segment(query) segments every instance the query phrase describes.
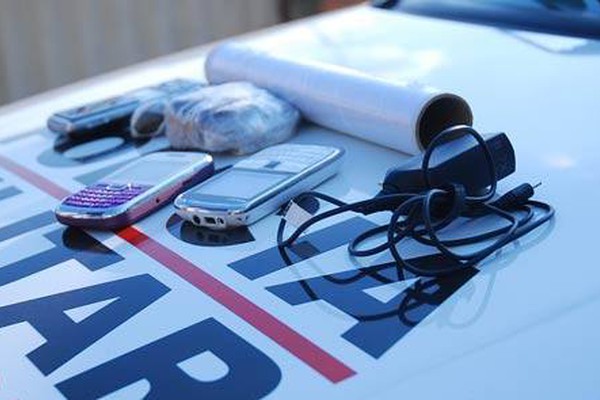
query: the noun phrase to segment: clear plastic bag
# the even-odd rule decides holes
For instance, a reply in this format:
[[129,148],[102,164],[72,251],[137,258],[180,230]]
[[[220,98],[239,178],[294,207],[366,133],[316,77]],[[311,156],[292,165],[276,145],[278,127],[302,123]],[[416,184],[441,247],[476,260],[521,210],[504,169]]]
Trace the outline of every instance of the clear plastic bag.
[[166,127],[165,117],[166,101],[150,101],[142,104],[136,109],[131,118],[130,129],[131,136],[136,139],[145,139],[164,134]]
[[300,113],[290,104],[266,91],[246,82],[233,82],[220,85],[208,86],[190,94],[173,99],[166,107],[166,134],[172,146],[177,149],[197,149],[212,152],[231,152],[239,154],[252,153],[269,146],[286,140],[293,135],[300,119]]

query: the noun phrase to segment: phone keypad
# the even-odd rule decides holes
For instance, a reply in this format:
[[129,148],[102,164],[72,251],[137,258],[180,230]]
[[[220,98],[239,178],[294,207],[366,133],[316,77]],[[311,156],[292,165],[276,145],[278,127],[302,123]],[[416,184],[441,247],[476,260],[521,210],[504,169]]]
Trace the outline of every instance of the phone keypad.
[[283,172],[297,173],[324,159],[331,154],[335,150],[329,147],[314,145],[298,145],[288,144],[286,145],[274,146],[261,151],[249,158],[241,161],[236,164],[236,168],[259,169],[266,169],[274,171]]
[[77,207],[96,208],[108,208],[117,206],[127,202],[149,189],[152,186],[127,184],[115,184],[99,183],[88,187],[68,197],[64,202],[65,205]]

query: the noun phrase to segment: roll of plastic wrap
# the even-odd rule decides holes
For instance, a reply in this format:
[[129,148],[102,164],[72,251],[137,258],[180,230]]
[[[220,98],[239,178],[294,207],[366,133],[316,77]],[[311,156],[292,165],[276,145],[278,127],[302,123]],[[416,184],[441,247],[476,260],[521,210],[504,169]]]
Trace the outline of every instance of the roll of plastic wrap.
[[434,136],[446,127],[458,124],[472,125],[472,111],[464,99],[454,94],[442,92],[433,88],[417,84],[408,84],[380,79],[354,70],[323,63],[287,58],[264,52],[236,43],[230,42],[218,46],[209,53],[205,68],[208,81],[214,84],[235,81],[248,81],[266,89],[296,106],[306,119],[326,127],[404,152],[414,154],[422,150]]

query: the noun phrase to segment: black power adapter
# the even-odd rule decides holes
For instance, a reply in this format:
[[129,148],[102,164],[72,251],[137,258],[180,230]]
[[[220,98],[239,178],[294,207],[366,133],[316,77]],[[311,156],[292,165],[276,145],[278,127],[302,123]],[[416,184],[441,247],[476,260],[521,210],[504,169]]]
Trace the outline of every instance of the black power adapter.
[[442,187],[450,183],[457,183],[462,185],[468,195],[478,195],[492,185],[493,180],[499,181],[515,172],[516,168],[514,149],[505,133],[482,135],[490,152],[495,172],[495,177],[490,176],[489,170],[485,168],[486,160],[483,147],[471,137],[466,135],[445,138],[443,142],[436,146],[429,159],[428,165],[429,183],[422,165],[425,152],[413,157],[405,163],[388,171],[382,184],[382,189],[378,196],[401,193],[420,193],[432,187]]
[[[293,200],[297,204],[307,198],[315,198],[329,203],[337,207],[317,214],[303,223],[284,241],[285,217],[281,220],[277,234],[277,242],[282,249],[292,244],[307,229],[316,223],[345,212],[353,212],[365,215],[383,212],[392,213],[388,223],[363,232],[351,241],[348,247],[349,254],[355,257],[371,256],[386,251],[390,252],[400,272],[404,269],[423,276],[436,276],[450,273],[475,265],[504,246],[514,241],[553,218],[554,210],[550,205],[532,199],[535,187],[525,182],[496,199],[497,181],[515,172],[516,166],[514,149],[504,132],[482,136],[470,126],[459,125],[445,129],[434,138],[423,153],[388,171],[382,185],[382,189],[375,197],[353,203],[347,203],[322,193],[308,191]],[[440,265],[424,267],[411,263],[401,251],[404,240],[413,240],[431,247],[437,251],[443,261]],[[461,232],[464,228],[464,221],[493,217],[505,222],[500,224],[492,224],[488,229],[465,236],[448,236],[448,231]],[[364,242],[383,235],[387,240],[369,248],[364,248]],[[461,248],[474,245],[476,249],[464,253]],[[443,238],[439,235],[442,230],[446,231]]]

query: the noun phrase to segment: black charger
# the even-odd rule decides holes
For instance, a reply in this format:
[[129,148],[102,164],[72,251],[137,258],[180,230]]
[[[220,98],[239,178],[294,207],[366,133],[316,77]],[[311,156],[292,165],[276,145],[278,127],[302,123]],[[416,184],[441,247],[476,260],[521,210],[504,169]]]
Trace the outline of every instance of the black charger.
[[[280,223],[277,234],[278,245],[282,248],[292,245],[306,229],[323,220],[345,212],[354,212],[366,215],[381,212],[392,212],[389,223],[369,230],[357,236],[348,246],[349,253],[356,257],[371,256],[388,250],[396,262],[398,269],[405,269],[418,275],[433,276],[451,273],[476,264],[499,249],[531,231],[551,219],[554,214],[553,208],[544,202],[531,200],[535,187],[527,183],[522,184],[496,199],[497,181],[513,173],[516,168],[514,149],[505,133],[482,136],[470,126],[459,125],[446,129],[435,136],[424,152],[398,167],[389,170],[386,175],[381,190],[374,198],[349,204],[320,192],[307,192],[292,200],[298,204],[311,197],[333,204],[335,208],[314,216],[300,225],[287,239],[283,239],[286,223],[285,214]],[[401,243],[408,238],[437,249],[443,264],[425,267],[411,264],[400,252]],[[439,234],[441,230],[454,227],[458,230],[465,219],[477,219],[494,215],[507,223],[469,236],[440,238]],[[384,234],[387,241],[370,248],[361,247],[365,241]],[[478,245],[476,250],[458,252],[455,248],[469,245]]]
[[397,167],[390,169],[386,174],[379,196],[398,193],[419,193],[432,187],[442,187],[449,183],[461,183],[469,195],[476,195],[485,191],[492,183],[494,179],[498,181],[515,172],[516,168],[515,155],[513,147],[505,133],[496,133],[483,136],[485,143],[490,151],[492,161],[494,166],[495,176],[491,176],[486,165],[486,157],[481,144],[468,135],[449,135],[432,151],[428,163],[428,175],[423,168],[423,163],[426,153],[422,153],[414,157]]

